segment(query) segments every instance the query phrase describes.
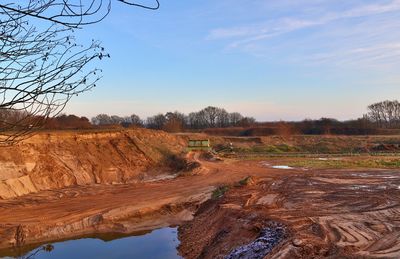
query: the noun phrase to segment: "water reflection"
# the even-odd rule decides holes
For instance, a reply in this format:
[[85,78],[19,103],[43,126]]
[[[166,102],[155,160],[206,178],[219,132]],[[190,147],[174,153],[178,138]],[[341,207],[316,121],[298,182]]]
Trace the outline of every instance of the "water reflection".
[[[169,259],[182,258],[177,255],[177,251],[176,247],[180,244],[177,238],[177,228],[163,228],[138,236],[132,236],[115,239],[118,236],[111,236],[95,238],[84,238],[53,243],[54,249],[50,251],[41,250],[29,259],[58,259],[85,258],[108,259],[113,258],[117,259],[121,258],[161,258]],[[25,254],[22,258],[25,258],[35,252],[39,248],[35,248]],[[1,257],[4,258],[14,258],[12,257]]]

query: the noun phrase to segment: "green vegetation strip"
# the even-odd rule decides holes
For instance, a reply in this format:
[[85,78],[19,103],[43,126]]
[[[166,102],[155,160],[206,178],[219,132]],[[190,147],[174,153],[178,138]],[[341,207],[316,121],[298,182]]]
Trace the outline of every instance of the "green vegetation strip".
[[[348,157],[369,156],[378,156],[376,157],[385,156],[400,157],[400,152],[393,153],[386,153],[382,152],[378,153],[294,153],[296,152],[285,153],[281,152],[283,153],[237,153],[233,154],[235,155],[240,158],[249,159],[254,159],[266,157],[316,157],[314,158],[323,157]],[[232,156],[233,155],[232,153],[228,154],[228,155]],[[221,156],[225,156],[222,152]]]
[[370,168],[393,169],[400,169],[400,159],[373,159],[351,160],[324,160],[306,159],[297,160],[287,161],[286,164],[291,167],[305,168],[326,169],[340,169],[361,168]]

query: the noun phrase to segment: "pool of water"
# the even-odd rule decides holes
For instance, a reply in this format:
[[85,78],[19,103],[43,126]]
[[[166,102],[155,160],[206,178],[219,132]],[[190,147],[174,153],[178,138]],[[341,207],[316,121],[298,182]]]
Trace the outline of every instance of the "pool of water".
[[[179,244],[177,237],[177,228],[162,228],[143,235],[125,237],[107,241],[97,238],[84,238],[52,243],[54,249],[48,252],[44,251],[39,251],[34,257],[30,257],[30,259],[51,259],[55,258],[60,259],[69,259],[74,258],[78,259],[83,258],[109,259],[142,258],[161,258],[170,259],[181,258],[177,253],[177,247]],[[37,248],[25,254],[22,258],[26,258],[37,250]],[[14,258],[12,257],[1,257],[4,258]]]

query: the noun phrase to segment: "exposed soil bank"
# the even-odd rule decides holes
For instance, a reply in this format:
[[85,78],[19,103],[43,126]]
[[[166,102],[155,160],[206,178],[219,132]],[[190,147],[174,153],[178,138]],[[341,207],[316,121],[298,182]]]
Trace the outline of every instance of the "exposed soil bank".
[[[89,238],[103,238],[108,240],[126,236],[141,235],[156,229],[172,226],[176,226],[191,219],[194,211],[200,201],[195,202],[178,204],[170,204],[159,207],[149,208],[140,210],[133,207],[123,207],[114,209],[104,213],[99,213],[90,217],[79,218],[76,214],[77,220],[66,223],[47,224],[43,222],[36,225],[20,225],[15,228],[10,228],[1,233],[1,246],[5,245],[0,251],[0,257],[6,256],[17,257],[25,254],[45,244],[59,242],[72,239]],[[8,244],[4,241],[9,241]]]
[[75,131],[40,133],[14,146],[0,148],[0,199],[6,199],[46,190],[53,190],[73,186],[81,186],[97,184],[112,184],[136,182],[159,176],[160,171],[166,173],[169,169],[164,165],[170,156],[179,154],[185,150],[186,142],[182,137],[171,135],[161,131],[155,131],[143,129],[135,129],[119,131],[81,132]]
[[269,180],[264,177],[254,179],[245,186],[232,187],[222,198],[208,201],[200,207],[193,220],[179,227],[179,236],[181,243],[179,249],[184,258],[224,258],[239,251],[245,252],[261,237],[268,226],[277,222],[287,229],[288,236],[267,253],[268,258],[400,258],[400,171],[365,171],[333,170],[308,171],[282,170],[280,172],[272,171],[268,173]]
[[209,198],[213,188],[205,186],[192,192],[186,187],[178,188],[177,193],[172,192],[165,194],[166,188],[159,188],[162,182],[156,182],[141,185],[131,184],[108,186],[98,186],[62,189],[55,192],[49,191],[0,202],[0,216],[1,220],[0,229],[0,251],[10,247],[49,242],[86,235],[113,233],[126,234],[180,224],[184,221],[192,219],[193,212],[197,209],[198,205]]

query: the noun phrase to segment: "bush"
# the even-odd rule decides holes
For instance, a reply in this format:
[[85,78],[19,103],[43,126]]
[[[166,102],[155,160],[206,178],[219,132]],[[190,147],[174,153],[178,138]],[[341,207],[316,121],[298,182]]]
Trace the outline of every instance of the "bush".
[[184,157],[173,154],[172,155],[168,155],[166,158],[166,163],[165,161],[166,166],[175,171],[191,171],[200,166],[200,163],[196,162],[190,162],[185,158]]
[[238,184],[240,186],[244,186],[251,185],[253,182],[253,180],[251,176],[247,176],[247,177],[239,181]]
[[212,199],[217,199],[223,197],[225,193],[229,190],[229,187],[225,185],[221,186],[220,186],[215,189],[212,194]]

